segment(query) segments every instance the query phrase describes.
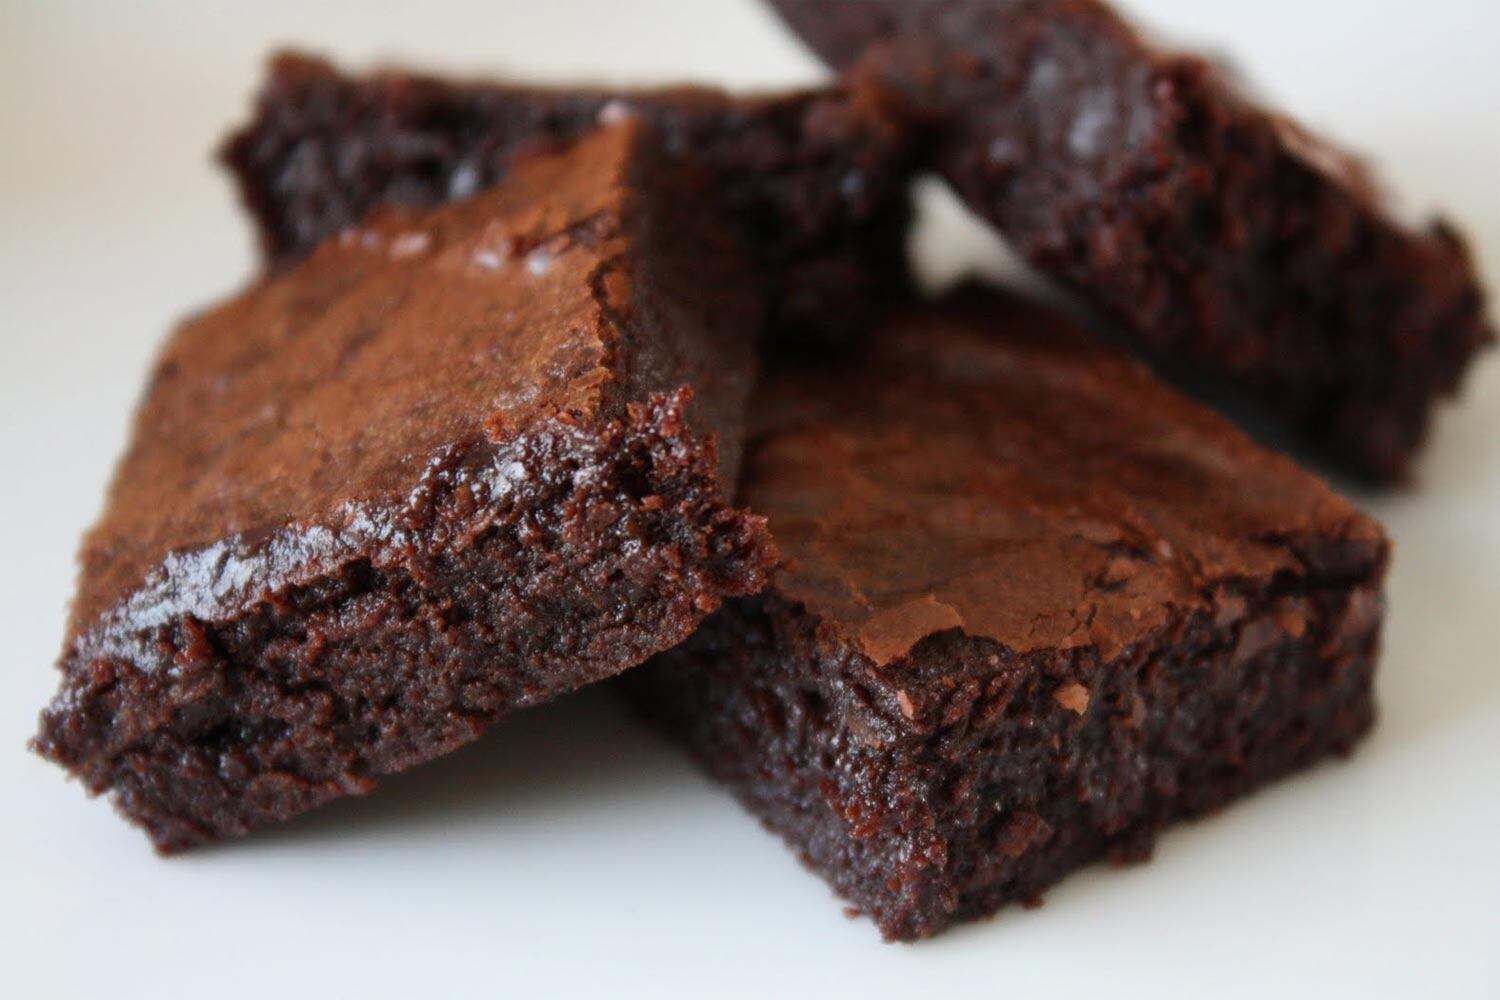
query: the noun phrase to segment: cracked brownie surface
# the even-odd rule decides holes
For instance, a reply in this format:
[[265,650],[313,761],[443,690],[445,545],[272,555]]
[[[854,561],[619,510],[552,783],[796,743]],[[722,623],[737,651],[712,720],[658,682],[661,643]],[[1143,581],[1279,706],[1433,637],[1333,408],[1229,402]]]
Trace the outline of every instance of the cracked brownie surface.
[[1368,728],[1387,546],[1380,528],[1287,459],[1259,448],[1218,417],[1161,385],[1143,367],[1089,342],[1055,314],[970,288],[936,305],[914,304],[892,315],[873,336],[870,354],[852,364],[774,369],[755,397],[741,498],[766,517],[785,561],[767,594],[730,602],[690,639],[629,679],[636,700],[891,938],[914,939],[1037,893],[1068,871],[1101,856],[1141,857],[1162,824],[1214,808],[1261,783],[1350,745]]
[[303,262],[182,325],[160,354],[102,517],[85,542],[57,697],[44,713],[36,746],[145,828],[161,851],[173,851],[284,819],[471,741],[498,716],[617,673],[678,642],[725,597],[759,590],[773,558],[761,519],[729,506],[723,484],[734,480],[760,313],[758,285],[705,177],[668,161],[651,129],[632,120],[517,164],[500,186],[432,212],[390,209],[322,244]]

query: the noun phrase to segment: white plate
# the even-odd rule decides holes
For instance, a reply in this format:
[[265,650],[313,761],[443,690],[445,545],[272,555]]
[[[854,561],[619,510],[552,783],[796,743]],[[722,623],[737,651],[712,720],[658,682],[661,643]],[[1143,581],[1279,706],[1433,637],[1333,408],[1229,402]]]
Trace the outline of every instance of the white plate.
[[[357,63],[386,53],[449,69],[660,80],[683,77],[768,86],[816,79],[817,66],[750,3],[433,1],[401,5],[173,0],[148,5],[41,1],[0,6],[0,626],[7,658],[0,685],[0,997],[592,995],[651,996],[1496,996],[1500,873],[1500,365],[1484,365],[1461,406],[1444,415],[1413,494],[1366,499],[1397,539],[1379,730],[1354,759],[1282,784],[1214,819],[1165,835],[1153,864],[1124,871],[1092,870],[1067,880],[1037,913],[1016,910],[915,947],[886,946],[723,794],[597,694],[517,717],[474,748],[277,832],[173,861],[157,860],[141,835],[21,749],[51,688],[78,534],[92,518],[152,349],[174,318],[231,290],[251,268],[249,232],[206,154],[226,124],[243,118],[263,52],[278,40],[298,40]],[[1136,5],[1162,31],[1225,50],[1293,111],[1373,154],[1412,203],[1446,208],[1473,232],[1492,286],[1500,263],[1500,7],[1491,0],[1280,0],[1249,5],[1163,0]],[[944,212],[923,237],[948,260],[994,254],[989,242]]]

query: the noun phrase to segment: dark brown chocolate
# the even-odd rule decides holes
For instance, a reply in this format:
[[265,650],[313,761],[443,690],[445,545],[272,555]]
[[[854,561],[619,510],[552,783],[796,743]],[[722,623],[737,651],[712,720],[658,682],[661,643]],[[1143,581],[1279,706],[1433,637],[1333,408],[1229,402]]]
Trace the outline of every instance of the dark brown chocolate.
[[760,518],[729,507],[720,484],[734,477],[760,313],[759,289],[728,222],[720,220],[709,180],[670,162],[647,127],[632,121],[515,165],[500,186],[433,212],[392,209],[320,246],[303,262],[181,326],[160,356],[102,518],[86,540],[57,698],[44,713],[37,748],[113,799],[168,852],[279,821],[471,741],[498,716],[617,673],[682,640],[726,596],[759,590],[773,557]]
[[1103,856],[1143,856],[1161,825],[1214,808],[1266,781],[1351,746],[1368,727],[1387,547],[1380,528],[1287,459],[1259,448],[1221,419],[1162,386],[1142,367],[1088,342],[1056,315],[973,289],[937,305],[916,305],[891,315],[860,362],[773,371],[754,398],[742,498],[767,517],[786,562],[766,595],[731,601],[688,641],[629,677],[636,700],[891,939],[915,939],[1037,893],[1070,870]]
[[1186,365],[1240,386],[1341,468],[1379,483],[1406,479],[1437,401],[1455,393],[1475,354],[1495,340],[1466,245],[1446,221],[1413,228],[1393,217],[1359,162],[1239,92],[1214,64],[1158,48],[1097,0],[872,0],[856,3],[772,0],[822,56],[868,86],[883,86],[929,120],[923,159],[944,173],[966,200],[1030,260],[1128,330],[1157,359],[1174,368]]

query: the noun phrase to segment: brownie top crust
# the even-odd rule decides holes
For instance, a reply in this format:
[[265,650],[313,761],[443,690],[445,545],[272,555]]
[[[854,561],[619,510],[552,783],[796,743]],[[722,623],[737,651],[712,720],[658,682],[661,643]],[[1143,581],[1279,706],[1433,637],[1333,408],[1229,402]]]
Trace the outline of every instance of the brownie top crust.
[[1260,448],[1218,417],[1161,385],[1141,366],[1095,344],[1052,311],[969,287],[937,305],[913,305],[890,315],[857,368],[834,376],[812,367],[774,372],[754,401],[742,499],[767,516],[786,563],[776,580],[779,594],[804,606],[878,665],[899,660],[925,637],[953,629],[998,641],[1017,652],[1092,646],[1107,659],[1185,609],[1238,614],[1236,592],[1284,573],[1337,579],[1362,575],[1384,560],[1385,542],[1378,526],[1289,460]]
[[[742,405],[753,373],[747,330],[759,323],[757,297],[728,232],[677,240],[670,215],[711,208],[702,178],[682,168],[663,168],[659,139],[647,126],[629,120],[585,138],[567,155],[534,155],[517,164],[505,184],[429,213],[389,208],[321,246],[298,269],[268,279],[178,328],[160,356],[101,520],[86,540],[69,638],[118,626],[132,631],[186,613],[203,618],[320,572],[359,551],[402,548],[418,525],[411,498],[491,443],[515,436],[543,419],[584,425],[615,419],[651,395],[689,386],[698,394],[688,413],[693,427],[722,435],[724,472],[735,472]],[[485,493],[499,497],[511,488],[505,463],[479,463]],[[663,295],[665,273],[690,266],[699,295]],[[650,241],[657,254],[632,253],[638,240]],[[700,213],[691,225],[714,232]]]

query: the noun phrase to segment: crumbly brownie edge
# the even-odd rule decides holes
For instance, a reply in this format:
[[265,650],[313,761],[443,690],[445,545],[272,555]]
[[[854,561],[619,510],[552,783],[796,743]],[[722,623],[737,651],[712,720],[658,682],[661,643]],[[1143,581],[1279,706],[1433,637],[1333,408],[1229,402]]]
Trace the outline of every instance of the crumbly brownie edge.
[[1034,214],[987,196],[981,173],[949,161],[946,172],[972,204],[987,206],[1001,229],[1041,269],[1056,276],[1139,337],[1159,361],[1180,366],[1180,359],[1239,382],[1334,464],[1373,483],[1402,483],[1426,438],[1436,403],[1457,394],[1469,365],[1495,338],[1467,246],[1454,228],[1441,220],[1422,230],[1404,230],[1360,191],[1350,191],[1284,145],[1275,119],[1240,102],[1210,65],[1191,57],[1164,60],[1154,73],[1153,101],[1169,106],[1152,140],[1100,179],[1074,174],[1054,196],[1053,221],[1040,230],[1027,227]]
[[1407,481],[1438,401],[1458,394],[1465,371],[1496,336],[1466,243],[1443,219],[1418,229],[1397,218],[1358,162],[1242,95],[1225,71],[1200,58],[1160,50],[1104,3],[1080,0],[1009,3],[986,0],[845,4],[776,0],[771,5],[822,57],[851,77],[884,81],[930,121],[923,154],[1023,255],[1129,331],[1158,361],[1195,379],[1204,374],[1231,379],[1336,467],[1378,485]]
[[1268,781],[1351,747],[1373,721],[1372,682],[1380,618],[1379,566],[1353,583],[1224,591],[1215,609],[1186,614],[1106,663],[1090,648],[1015,656],[999,644],[950,631],[924,640],[904,663],[877,668],[802,608],[773,596],[731,602],[687,642],[626,679],[639,710],[690,749],[700,763],[858,908],[871,915],[887,940],[916,940],[1016,901],[1029,901],[1070,871],[1106,856],[1121,860],[1145,857],[1162,826],[1213,810]]
[[717,483],[715,444],[689,430],[683,419],[686,391],[629,407],[623,417],[589,426],[558,416],[502,442],[474,441],[437,461],[404,508],[365,526],[345,557],[319,574],[204,618],[183,612],[155,622],[118,620],[84,635],[63,659],[63,689],[43,715],[35,749],[78,775],[92,793],[111,792],[121,813],[144,827],[160,851],[170,853],[283,820],[341,795],[365,793],[379,779],[468,743],[502,714],[613,675],[682,640],[722,598],[760,590],[773,559],[762,518],[726,506]]

